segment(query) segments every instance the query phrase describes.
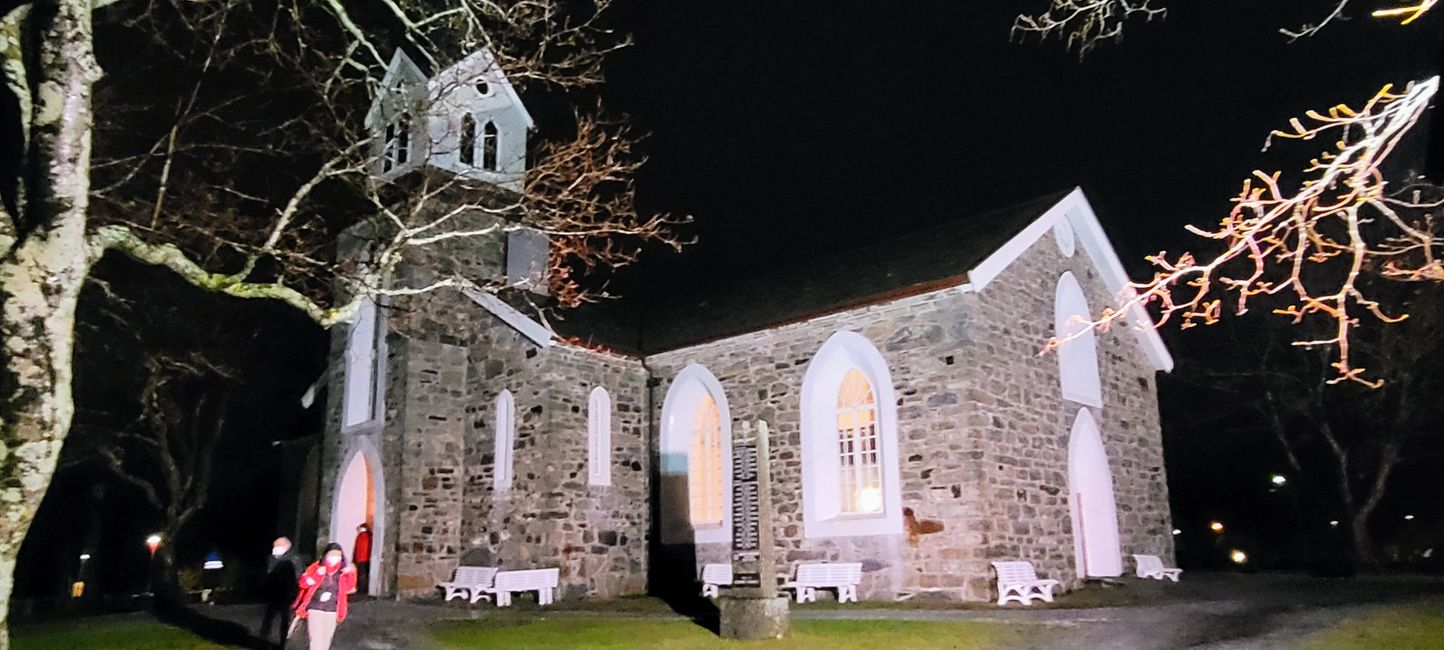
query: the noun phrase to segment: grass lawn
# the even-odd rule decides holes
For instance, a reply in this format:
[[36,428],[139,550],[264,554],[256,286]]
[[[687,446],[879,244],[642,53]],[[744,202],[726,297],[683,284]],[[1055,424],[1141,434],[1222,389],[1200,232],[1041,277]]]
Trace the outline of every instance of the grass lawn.
[[1372,616],[1346,620],[1333,629],[1313,638],[1304,646],[1310,650],[1332,650],[1362,648],[1373,650],[1432,649],[1444,647],[1444,602],[1435,602],[1388,609]]
[[125,618],[106,617],[91,619],[82,619],[40,624],[14,626],[11,630],[13,650],[70,650],[90,648],[112,650],[217,650],[223,647],[205,641],[185,631],[153,621]]
[[448,650],[466,650],[488,648],[618,650],[644,647],[665,650],[702,650],[746,646],[778,650],[821,648],[832,650],[887,648],[914,650],[1047,646],[1043,641],[1051,632],[1040,626],[1018,626],[973,622],[832,621],[794,621],[791,635],[784,640],[744,643],[722,640],[709,631],[689,622],[678,621],[610,620],[567,618],[506,625],[499,621],[449,621],[432,626],[432,636],[441,648]]

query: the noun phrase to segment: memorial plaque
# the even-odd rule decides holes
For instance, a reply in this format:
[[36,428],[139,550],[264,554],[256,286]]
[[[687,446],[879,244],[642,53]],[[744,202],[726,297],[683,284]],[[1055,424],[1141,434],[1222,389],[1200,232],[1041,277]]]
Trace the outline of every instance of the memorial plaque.
[[725,638],[743,640],[775,639],[785,636],[790,625],[789,604],[787,598],[778,596],[773,539],[768,430],[766,421],[759,421],[754,439],[750,422],[743,422],[743,438],[755,440],[734,445],[733,472],[733,532],[732,547],[733,585],[719,599],[720,635]]
[[733,473],[733,518],[732,561],[734,572],[733,587],[761,587],[760,564],[760,535],[757,449],[753,444],[734,446]]

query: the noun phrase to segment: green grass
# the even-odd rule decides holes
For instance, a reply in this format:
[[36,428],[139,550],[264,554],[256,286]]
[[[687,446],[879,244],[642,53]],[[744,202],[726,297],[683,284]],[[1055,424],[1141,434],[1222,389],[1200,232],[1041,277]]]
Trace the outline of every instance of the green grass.
[[126,650],[210,650],[224,647],[209,643],[185,631],[152,621],[140,620],[120,620],[113,618],[99,618],[16,626],[11,629],[13,650],[66,650],[87,649]]
[[890,648],[917,650],[1047,646],[1042,640],[1049,630],[1036,626],[1014,626],[976,622],[834,621],[794,621],[791,635],[783,640],[745,643],[719,639],[713,633],[694,624],[682,621],[567,619],[540,619],[533,622],[507,625],[499,621],[449,621],[432,626],[432,637],[444,650],[466,650],[486,648],[617,650],[645,647],[662,650],[700,650],[751,647],[770,650]]
[[1331,630],[1313,638],[1304,646],[1309,650],[1338,650],[1360,648],[1375,650],[1435,649],[1444,647],[1444,602],[1437,602],[1387,609],[1370,616],[1346,620]]

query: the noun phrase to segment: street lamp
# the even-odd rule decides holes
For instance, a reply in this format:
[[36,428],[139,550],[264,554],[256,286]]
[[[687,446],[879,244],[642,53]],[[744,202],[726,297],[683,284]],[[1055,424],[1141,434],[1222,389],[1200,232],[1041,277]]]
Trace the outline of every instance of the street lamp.
[[1209,523],[1209,528],[1213,533],[1217,534],[1221,534],[1224,530],[1224,524],[1220,521],[1214,520]]
[[1283,487],[1288,481],[1287,477],[1281,474],[1273,474],[1270,478],[1270,482],[1277,487]]
[[163,538],[159,533],[154,533],[145,538],[145,543],[150,553],[147,568],[147,593],[153,593],[154,565],[155,556]]
[[1404,520],[1407,521],[1411,521],[1415,519],[1414,515],[1410,514],[1408,514],[1404,516]]
[[1229,557],[1232,562],[1238,565],[1244,565],[1248,560],[1248,556],[1244,551],[1237,549],[1233,549],[1230,554]]
[[1175,529],[1172,529],[1172,535],[1177,536],[1182,534],[1182,530],[1177,528],[1173,528]]

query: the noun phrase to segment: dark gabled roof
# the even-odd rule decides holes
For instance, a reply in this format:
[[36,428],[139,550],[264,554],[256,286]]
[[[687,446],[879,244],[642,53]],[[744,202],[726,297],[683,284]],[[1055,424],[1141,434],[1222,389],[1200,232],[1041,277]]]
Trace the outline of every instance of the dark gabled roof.
[[[732,282],[720,282],[705,291],[656,297],[641,310],[640,337],[631,346],[620,340],[610,344],[619,351],[651,354],[729,337],[967,282],[966,274],[1067,195],[1061,192],[875,243],[834,256],[810,260]],[[573,326],[597,319],[577,316],[565,329],[574,336],[587,337]]]

